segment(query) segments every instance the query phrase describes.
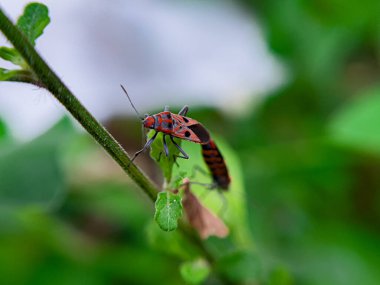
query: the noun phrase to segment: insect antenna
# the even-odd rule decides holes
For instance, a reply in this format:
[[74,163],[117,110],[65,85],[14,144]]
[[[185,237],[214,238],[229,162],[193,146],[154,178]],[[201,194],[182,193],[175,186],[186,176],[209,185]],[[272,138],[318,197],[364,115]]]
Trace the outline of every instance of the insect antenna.
[[140,119],[142,120],[145,118],[143,117],[142,117],[135,107],[126,90],[123,85],[120,84],[120,85],[127,97],[131,105]]

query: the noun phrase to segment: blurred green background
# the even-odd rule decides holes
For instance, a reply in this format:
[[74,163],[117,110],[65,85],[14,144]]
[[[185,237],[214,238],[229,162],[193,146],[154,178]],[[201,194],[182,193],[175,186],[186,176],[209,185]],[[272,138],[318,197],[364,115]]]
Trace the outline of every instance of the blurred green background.
[[[332,0],[312,1],[268,0],[264,1],[238,1],[244,9],[258,18],[271,51],[285,63],[289,73],[289,80],[282,88],[254,103],[246,116],[227,116],[212,108],[191,108],[191,115],[225,140],[240,160],[242,176],[245,184],[249,229],[254,241],[258,265],[249,258],[231,257],[224,264],[235,283],[265,284],[380,284],[380,278],[380,103],[380,2],[375,0],[352,1]],[[79,133],[68,119],[63,119],[48,132],[31,142],[20,144],[11,137],[4,122],[0,127],[0,284],[158,284],[184,284],[178,269],[183,261],[192,258],[179,251],[183,245],[181,239],[152,230],[153,206],[111,159],[86,135]],[[135,117],[113,119],[104,123],[130,153],[140,147],[140,126]],[[153,179],[160,181],[160,173],[149,158],[140,158],[140,164]],[[220,284],[220,280],[210,276],[206,284]],[[253,269],[260,272],[251,274]]]

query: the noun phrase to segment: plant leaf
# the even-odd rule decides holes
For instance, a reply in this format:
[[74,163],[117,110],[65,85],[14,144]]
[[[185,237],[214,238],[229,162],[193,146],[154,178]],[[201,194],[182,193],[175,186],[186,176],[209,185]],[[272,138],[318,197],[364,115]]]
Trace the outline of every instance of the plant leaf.
[[0,121],[0,141],[4,141],[3,140],[8,138],[9,136],[9,131],[5,123],[1,118]]
[[26,67],[27,65],[23,58],[22,57],[18,52],[16,49],[7,47],[0,47],[0,58],[5,59],[3,60],[9,61],[16,65],[23,67]]
[[210,268],[208,264],[205,260],[201,259],[197,259],[197,260],[185,262],[181,265],[180,270],[181,275],[186,282],[186,283],[195,285],[201,283],[206,279],[210,272]]
[[332,121],[329,129],[331,137],[336,141],[347,146],[355,147],[362,150],[375,152],[376,153],[380,153],[380,134],[379,130],[380,120],[380,87],[375,87],[359,95],[357,99],[346,105],[335,117]]
[[178,225],[178,220],[182,215],[182,208],[181,199],[179,196],[168,191],[160,192],[155,203],[155,208],[156,210],[154,218],[162,230],[167,231],[172,231],[176,229]]
[[9,80],[17,74],[17,70],[10,70],[2,68],[0,68],[0,81],[11,81]]
[[254,253],[250,252],[246,250],[239,250],[228,254],[217,260],[216,264],[215,269],[234,283],[239,283],[243,281],[248,284],[261,284],[262,266],[259,257]]
[[176,231],[166,232],[162,231],[160,227],[155,222],[151,221],[147,226],[146,233],[147,239],[151,248],[157,251],[172,255],[178,257],[183,260],[193,260],[202,254],[196,246],[192,243],[191,243],[186,235],[180,231]]
[[222,220],[207,209],[203,206],[195,195],[191,193],[190,188],[190,181],[187,179],[185,179],[184,184],[184,193],[183,206],[185,210],[187,218],[194,229],[198,232],[202,239],[206,239],[210,236],[215,236],[221,238],[225,238],[229,234],[229,230]]
[[38,84],[40,83],[33,73],[29,70],[20,69],[16,70],[11,70],[0,68],[0,81],[11,81],[24,82]]
[[272,269],[271,273],[270,271],[268,283],[270,285],[290,285],[295,283],[294,280],[293,276],[292,276],[287,268],[279,265]]
[[47,206],[54,202],[59,195],[63,190],[63,180],[61,170],[59,166],[54,146],[47,147],[42,145],[27,145],[15,149],[7,153],[0,154],[0,187],[1,191],[0,206],[13,207],[31,205]]
[[[156,138],[151,147],[150,155],[152,159],[156,160],[162,170],[167,183],[171,182],[172,176],[172,172],[175,161],[175,157],[179,154],[179,150],[177,148],[172,142],[168,135],[166,138],[166,142],[168,147],[169,153],[168,158],[165,153],[163,142],[163,133],[159,133]],[[149,139],[154,135],[155,131],[151,130],[147,135]],[[178,145],[181,145],[181,140],[174,138],[174,139]]]
[[55,206],[61,202],[65,193],[64,180],[64,175],[61,168],[59,151],[66,143],[73,133],[73,127],[67,123],[67,118],[59,122],[44,134],[32,141],[23,145],[5,144],[0,148],[0,208],[15,208],[27,206],[38,206],[46,209]]
[[49,24],[50,20],[48,13],[48,9],[45,5],[38,3],[31,3],[26,6],[24,10],[24,14],[18,19],[17,24],[18,28],[23,32],[28,39],[32,45],[35,45],[35,40],[42,34],[45,27]]

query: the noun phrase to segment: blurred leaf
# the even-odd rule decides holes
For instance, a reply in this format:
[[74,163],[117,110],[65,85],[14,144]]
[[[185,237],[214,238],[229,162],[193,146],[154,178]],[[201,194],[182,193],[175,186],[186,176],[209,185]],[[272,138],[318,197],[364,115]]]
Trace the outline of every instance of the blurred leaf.
[[156,212],[154,217],[156,221],[162,230],[167,231],[172,231],[176,229],[178,225],[178,220],[182,215],[182,208],[181,199],[179,196],[168,191],[160,192],[155,203]]
[[[358,34],[363,34],[376,33],[374,26],[376,27],[380,8],[380,3],[376,0],[364,0],[359,2],[355,1],[333,0],[323,0],[318,3],[312,3],[310,9],[314,14],[317,17],[325,24],[331,26],[340,26],[353,31]],[[327,6],[330,10],[326,11]]]
[[12,48],[4,47],[0,47],[0,58],[5,59],[3,60],[9,61],[16,65],[23,67],[26,67],[27,65],[23,58],[22,57],[18,52],[16,49]]
[[353,285],[358,284],[375,285],[379,283],[380,277],[380,273],[378,269],[380,262],[380,252],[378,244],[379,239],[377,234],[372,229],[368,231],[341,221],[337,223],[327,221],[326,223],[320,223],[304,236],[297,242],[297,254],[293,255],[291,263],[294,271],[297,272],[298,280],[302,279],[305,284],[326,285]]
[[218,260],[216,264],[216,270],[233,282],[243,282],[252,281],[260,283],[261,273],[261,265],[259,259],[255,254],[245,251],[239,251],[229,254]]
[[9,131],[5,123],[1,118],[0,120],[0,141],[4,140],[5,139],[9,136]]
[[[317,88],[322,88],[323,91],[326,85],[333,84],[340,73],[345,66],[347,56],[353,51],[355,44],[352,39],[350,32],[345,29],[319,27],[314,23],[310,29],[299,26],[301,36],[296,39],[302,38],[303,42],[302,47],[296,42],[296,47],[301,49],[297,52],[300,62],[299,74],[302,76],[308,75],[311,83]],[[346,47],[342,50],[342,46]],[[309,55],[313,53],[313,57]]]
[[185,281],[189,284],[199,284],[203,282],[206,279],[210,272],[210,268],[206,261],[202,259],[197,260],[185,262],[181,265],[180,270],[182,276]]
[[152,222],[148,225],[146,235],[150,244],[152,248],[166,254],[171,254],[182,259],[194,259],[201,255],[200,254],[199,249],[192,244],[189,240],[187,236],[185,236],[179,231],[166,232],[162,231],[156,223]]
[[[163,142],[163,133],[160,132],[151,146],[150,156],[157,161],[163,173],[167,183],[171,182],[173,166],[175,162],[175,158],[179,153],[179,151],[175,145],[170,140],[169,136],[166,136],[166,142],[168,147],[169,153],[168,158],[165,154]],[[155,131],[151,130],[148,134],[148,140],[154,135]],[[181,145],[181,140],[174,138],[174,139],[178,145]]]
[[[325,17],[327,10],[333,9],[331,3],[317,4],[313,4],[310,2],[288,0],[282,1],[268,0],[270,1],[258,1],[262,4],[252,5],[254,13],[259,13],[261,18],[264,22],[267,41],[273,51],[283,57],[288,65],[288,69],[292,79],[305,80],[315,88],[322,90],[326,90],[326,85],[335,85],[337,82],[336,78],[344,67],[347,58],[356,46],[356,35],[353,30],[349,29],[345,26],[340,26],[335,24],[327,25],[319,19],[314,14],[317,9],[321,9],[319,17]],[[262,9],[257,9],[257,5],[262,5]],[[325,96],[326,92],[321,92],[320,96]]]
[[285,267],[281,266],[276,266],[271,272],[269,276],[269,279],[268,284],[271,285],[289,285],[294,284],[294,282],[293,278],[289,272]]
[[[20,222],[18,230],[1,235],[0,252],[0,284],[47,284],[51,283],[51,279],[58,274],[60,277],[55,284],[84,284],[83,279],[92,284],[99,284],[94,281],[96,272],[89,276],[88,264],[83,262],[83,257],[86,256],[87,260],[92,257],[92,252],[93,248],[84,239],[79,237],[77,232],[67,225],[63,223],[56,217],[42,212],[36,209],[22,208],[17,211],[13,218]],[[17,259],[13,259],[12,256],[17,256]]]
[[34,142],[39,143],[43,143],[55,145],[58,148],[64,147],[67,145],[68,141],[70,141],[77,136],[77,133],[71,121],[68,117],[65,116],[60,120],[51,128],[43,134],[34,140]]
[[359,94],[358,98],[349,103],[341,110],[338,113],[331,122],[329,130],[332,138],[336,141],[345,145],[355,147],[362,150],[371,151],[380,154],[380,134],[379,130],[380,122],[380,87],[376,87]]
[[[132,242],[141,244],[145,238],[145,234],[141,229],[143,225],[152,220],[151,212],[145,200],[122,181],[118,181],[109,176],[96,181],[82,179],[79,185],[73,186],[59,212],[65,217],[65,219],[79,227],[88,235],[93,239],[103,240],[110,238]],[[82,158],[86,164],[91,163],[91,153]],[[82,178],[81,172],[77,170],[77,174]],[[97,145],[97,151],[100,151]],[[101,161],[100,165],[104,165]]]
[[57,201],[63,193],[63,178],[57,157],[56,147],[40,145],[29,144],[20,147],[0,156],[0,206],[16,206],[35,205],[46,206]]
[[[170,256],[161,254],[144,245],[125,243],[125,240],[123,244],[117,245],[114,244],[111,248],[104,248],[101,253],[101,255],[96,258],[97,264],[95,268],[92,268],[92,274],[100,273],[108,281],[104,281],[100,284],[115,284],[115,280],[117,280],[116,284],[138,284],[144,285],[157,284],[157,280],[165,280],[164,284],[180,284],[181,280],[180,273],[173,269],[177,266],[178,261]],[[91,283],[83,283],[86,284],[93,284]]]
[[62,120],[44,134],[33,141],[19,146],[7,145],[1,148],[0,153],[0,206],[5,207],[14,207],[35,205],[45,207],[50,207],[60,202],[64,194],[64,180],[59,158],[59,147],[67,141],[68,130],[66,120]]
[[38,3],[31,3],[26,6],[24,10],[24,14],[18,19],[17,24],[18,28],[23,32],[28,39],[32,45],[35,45],[35,40],[42,34],[45,27],[49,24],[50,20],[48,13],[48,9],[45,5]]

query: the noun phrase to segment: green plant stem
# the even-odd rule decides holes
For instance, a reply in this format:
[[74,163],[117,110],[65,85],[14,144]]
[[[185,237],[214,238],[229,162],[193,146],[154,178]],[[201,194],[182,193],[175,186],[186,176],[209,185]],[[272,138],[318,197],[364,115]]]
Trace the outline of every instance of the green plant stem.
[[[72,115],[88,132],[111,156],[122,168],[141,188],[150,198],[154,202],[159,191],[147,177],[132,163],[124,150],[105,128],[92,116],[52,70],[49,67],[21,32],[12,23],[0,8],[0,29],[8,39],[23,57],[28,64],[30,68],[39,79],[39,83],[27,81],[30,83],[44,87],[52,93]],[[203,255],[210,263],[214,262],[213,258],[204,245],[198,236],[191,232],[191,230],[181,225],[179,228],[200,251]]]
[[23,57],[40,81],[42,86],[49,90],[66,108],[73,116],[93,137],[129,175],[144,191],[154,202],[159,191],[148,178],[132,163],[124,150],[111,135],[84,107],[79,101],[50,68],[35,50],[34,48],[19,30],[12,23],[0,8],[0,28],[7,38]]

